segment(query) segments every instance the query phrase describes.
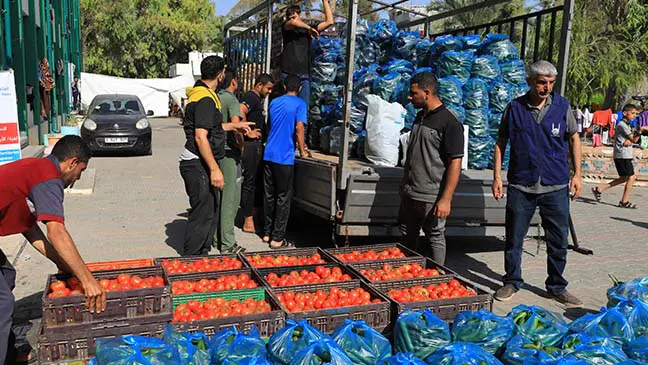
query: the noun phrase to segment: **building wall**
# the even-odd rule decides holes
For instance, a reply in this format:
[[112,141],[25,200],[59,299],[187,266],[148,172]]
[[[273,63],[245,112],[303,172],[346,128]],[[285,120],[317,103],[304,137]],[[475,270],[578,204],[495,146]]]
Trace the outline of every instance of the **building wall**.
[[[15,73],[18,108],[19,124],[24,143],[43,144],[43,134],[58,132],[62,121],[66,120],[71,110],[70,99],[70,83],[74,76],[68,64],[74,64],[74,74],[79,75],[82,70],[82,57],[80,39],[80,0],[0,0],[0,28],[0,69],[13,69]],[[47,59],[56,85],[48,97],[51,107],[47,117],[41,117],[40,109],[43,102],[39,90],[39,65],[42,59]]]

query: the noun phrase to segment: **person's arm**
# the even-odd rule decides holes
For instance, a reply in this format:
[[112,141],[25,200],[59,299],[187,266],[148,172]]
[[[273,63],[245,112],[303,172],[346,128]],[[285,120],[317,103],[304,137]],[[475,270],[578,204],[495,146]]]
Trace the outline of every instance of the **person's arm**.
[[574,171],[574,175],[571,180],[570,189],[571,194],[572,192],[572,200],[577,198],[581,195],[582,191],[582,171],[581,167],[582,151],[580,137],[577,133],[573,133],[570,138],[570,147],[571,155],[573,163]]
[[446,169],[446,179],[444,189],[440,199],[438,200],[433,209],[433,214],[439,218],[446,218],[450,215],[451,209],[451,204],[454,193],[460,177],[462,157],[456,157],[454,158],[449,158],[448,165]]
[[28,231],[23,233],[23,235],[28,242],[40,253],[54,263],[60,271],[70,274],[72,274],[72,270],[58,254],[38,225],[34,224]]
[[493,182],[492,189],[493,197],[497,200],[502,199],[504,195],[503,188],[503,183],[501,177],[502,162],[508,140],[508,120],[509,108],[508,106],[502,117],[498,133],[497,141],[494,147],[494,155],[493,160],[494,164],[493,171]]
[[241,104],[240,102],[240,109],[241,121],[246,122],[247,120],[247,115],[249,112],[249,108],[247,104],[244,100]]
[[333,13],[328,0],[323,0],[322,2],[325,15],[325,20],[317,25],[317,31],[321,33],[330,27],[334,24],[334,20]]
[[307,157],[311,157],[310,151],[307,150],[305,140],[305,125],[302,121],[296,123],[296,130],[297,142],[300,155],[300,157],[304,158]]
[[293,16],[284,24],[284,28],[287,30],[296,30],[294,29],[301,28],[307,30],[312,38],[316,38],[319,36],[319,32],[308,24],[304,22],[300,19],[295,16]]

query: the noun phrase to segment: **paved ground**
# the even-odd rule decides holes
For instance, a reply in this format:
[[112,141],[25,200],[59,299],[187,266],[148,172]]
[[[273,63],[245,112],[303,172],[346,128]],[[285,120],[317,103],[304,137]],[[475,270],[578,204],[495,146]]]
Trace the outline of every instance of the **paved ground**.
[[[183,146],[183,132],[175,119],[156,119],[152,121],[154,132],[152,156],[138,157],[114,156],[93,158],[90,166],[97,171],[93,195],[67,195],[65,202],[67,226],[86,261],[92,261],[177,255],[175,250],[183,235],[188,202],[178,170],[177,157]],[[567,273],[571,291],[582,299],[590,310],[595,310],[606,304],[605,291],[610,285],[607,273],[613,273],[622,280],[647,275],[648,249],[645,238],[648,230],[648,189],[635,189],[632,199],[642,206],[639,210],[625,210],[614,207],[621,193],[620,187],[604,195],[604,202],[597,204],[589,194],[572,205],[572,213],[582,245],[594,250],[595,256],[584,256],[570,252]],[[1,240],[3,249],[15,261],[18,272],[16,295],[16,322],[33,324],[25,328],[33,345],[41,313],[40,299],[47,275],[55,271],[55,267],[29,246],[20,251],[22,241],[15,236]],[[491,290],[498,288],[503,270],[503,244],[498,238],[449,239],[448,265],[475,283]],[[544,246],[536,256],[536,241],[526,243],[523,267],[526,286],[510,303],[495,303],[495,312],[505,314],[514,306],[521,303],[542,305],[572,318],[583,311],[567,311],[543,297],[546,268]],[[292,240],[301,245],[327,245],[330,241],[329,224],[302,215],[297,223],[293,222],[289,228]],[[250,250],[260,250],[265,248],[258,237],[237,231],[239,242]]]

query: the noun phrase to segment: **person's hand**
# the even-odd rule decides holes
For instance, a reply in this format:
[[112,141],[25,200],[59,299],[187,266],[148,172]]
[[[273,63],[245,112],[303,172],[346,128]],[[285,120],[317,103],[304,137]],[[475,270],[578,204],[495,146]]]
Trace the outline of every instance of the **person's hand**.
[[626,139],[623,144],[623,145],[627,147],[627,146],[631,146],[633,145],[632,141],[631,141],[627,139]]
[[303,158],[308,158],[312,157],[310,150],[306,149],[302,150],[300,150],[300,157]]
[[240,131],[245,134],[249,133],[251,130],[251,126],[255,125],[255,123],[253,122],[235,122],[237,123],[232,123],[232,125],[235,129]]
[[319,37],[319,33],[315,28],[311,27],[308,30],[309,34],[312,39],[318,38]]
[[574,200],[581,196],[582,190],[582,177],[578,175],[574,175],[571,180],[570,185],[570,191],[571,199]]
[[93,276],[87,281],[82,283],[83,288],[86,296],[86,305],[91,313],[100,313],[106,310],[106,292],[96,280]]
[[503,183],[500,177],[496,177],[493,181],[492,188],[493,197],[497,200],[498,200],[502,199],[504,195],[503,190]]
[[224,177],[220,169],[216,169],[210,173],[210,181],[212,186],[220,190],[222,190],[224,186]]
[[261,138],[261,130],[259,129],[252,129],[252,130],[246,133],[246,136],[251,139],[257,139]]
[[433,214],[438,218],[446,218],[450,215],[451,209],[451,200],[442,198],[438,200],[433,209]]

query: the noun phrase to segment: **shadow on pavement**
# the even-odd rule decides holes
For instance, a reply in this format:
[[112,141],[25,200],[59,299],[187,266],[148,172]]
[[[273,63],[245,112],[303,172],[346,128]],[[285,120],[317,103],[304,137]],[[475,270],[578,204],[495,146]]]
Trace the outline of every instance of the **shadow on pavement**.
[[648,229],[648,222],[644,222],[634,221],[626,218],[616,217],[609,217],[612,219],[618,221],[630,223],[636,226],[641,228]]
[[13,322],[14,326],[19,326],[29,324],[32,320],[42,318],[42,302],[43,290],[35,293],[16,301],[14,307]]
[[168,246],[172,248],[180,255],[182,255],[183,247],[183,243],[185,231],[187,220],[183,219],[176,219],[171,222],[165,224],[165,231],[167,238],[165,242]]
[[565,311],[563,314],[565,317],[572,321],[581,317],[586,314],[591,314],[589,313],[595,314],[600,312],[595,310],[584,308],[567,308],[569,309],[565,309]]

